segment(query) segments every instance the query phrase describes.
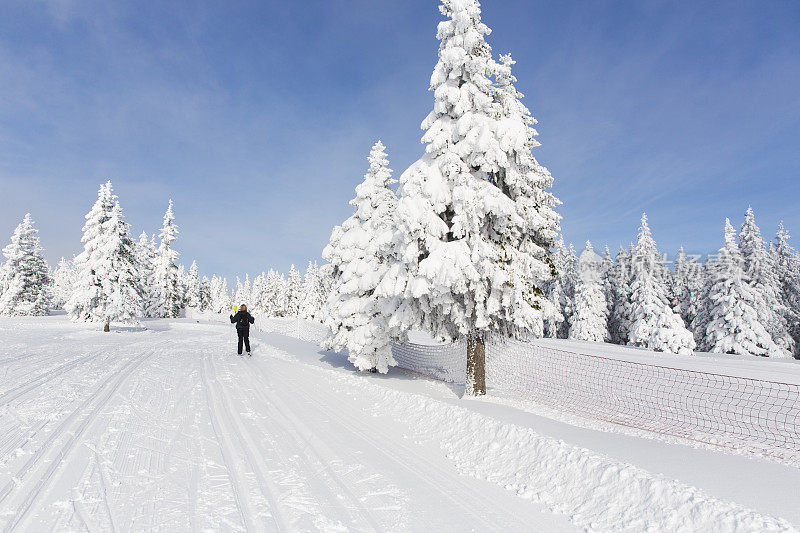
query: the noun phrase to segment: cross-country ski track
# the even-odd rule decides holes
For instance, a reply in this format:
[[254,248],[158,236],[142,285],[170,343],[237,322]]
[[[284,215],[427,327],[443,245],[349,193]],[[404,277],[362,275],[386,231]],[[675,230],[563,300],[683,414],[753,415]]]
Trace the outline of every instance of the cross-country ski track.
[[[326,353],[310,343],[253,331],[254,357],[237,357],[231,326],[187,319],[147,321],[140,328],[120,328],[109,333],[56,316],[38,319],[1,319],[0,328],[0,526],[5,531],[548,531],[641,529],[794,530],[795,516],[783,517],[759,499],[737,502],[669,476],[670,472],[651,472],[638,465],[537,432],[535,424],[508,422],[515,409],[490,402],[460,399],[457,389],[394,370],[387,376],[358,374],[341,355]],[[596,431],[607,436],[685,452],[690,459],[702,453],[742,462],[745,471],[765,468],[785,484],[800,480],[795,467]]]

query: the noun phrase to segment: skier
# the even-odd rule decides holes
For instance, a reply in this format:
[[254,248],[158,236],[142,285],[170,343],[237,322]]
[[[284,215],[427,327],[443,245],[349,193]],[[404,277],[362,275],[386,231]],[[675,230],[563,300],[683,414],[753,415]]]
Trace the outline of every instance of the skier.
[[243,304],[235,315],[230,315],[230,319],[231,323],[235,323],[238,337],[238,355],[242,356],[242,345],[245,345],[248,356],[252,356],[249,339],[249,326],[254,323],[254,318],[247,310],[247,306]]

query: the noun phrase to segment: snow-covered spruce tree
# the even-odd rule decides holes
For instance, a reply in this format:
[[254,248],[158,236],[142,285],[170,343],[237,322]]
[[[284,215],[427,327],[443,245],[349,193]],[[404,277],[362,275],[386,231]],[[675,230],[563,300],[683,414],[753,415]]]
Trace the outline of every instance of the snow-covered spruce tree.
[[198,309],[200,308],[201,293],[201,283],[199,275],[199,270],[195,260],[193,261],[184,278],[185,294],[186,306]]
[[706,329],[710,321],[710,302],[708,297],[713,281],[711,274],[711,261],[709,257],[703,265],[698,270],[699,274],[690,291],[690,303],[689,312],[690,318],[689,327],[692,332],[696,342],[696,346],[697,350],[706,352],[711,350],[708,338],[706,334]]
[[[448,19],[438,24],[439,59],[431,78],[430,88],[434,93],[434,109],[423,122],[426,154],[401,175],[397,256],[404,260],[394,279],[394,290],[402,290],[407,297],[408,312],[397,316],[404,328],[419,324],[442,341],[467,337],[467,394],[477,395],[485,393],[485,336],[490,333],[506,336],[523,337],[543,334],[543,322],[555,311],[544,295],[543,285],[556,274],[551,253],[558,229],[558,216],[553,209],[557,201],[548,190],[553,178],[533,157],[529,150],[536,145],[532,119],[518,99],[508,63],[499,64],[492,60],[490,48],[483,38],[491,31],[482,23],[477,0],[443,0],[440,10]],[[498,86],[493,85],[491,75],[497,76]]]
[[0,315],[15,316],[42,316],[48,314],[49,298],[49,271],[31,215],[27,213],[11,235],[11,242],[2,250],[6,260],[2,268],[3,289],[0,298]]
[[178,264],[177,282],[178,306],[179,309],[184,309],[187,304],[187,295],[186,270],[184,264]]
[[286,316],[287,303],[286,282],[282,275],[271,268],[267,274],[264,302],[265,312],[268,316],[278,317],[282,317]]
[[251,290],[249,274],[246,274],[244,282],[242,282],[237,276],[236,283],[236,289],[234,297],[234,305],[236,306],[247,305],[249,309],[252,305],[251,296]]
[[783,309],[786,314],[786,320],[789,327],[789,331],[793,339],[795,348],[795,357],[800,359],[800,257],[789,243],[791,236],[780,222],[778,228],[774,245],[772,249],[777,275],[780,285],[780,297]]
[[211,293],[211,310],[216,313],[224,313],[232,309],[232,305],[231,298],[226,279],[213,275],[210,285]]
[[325,302],[325,292],[323,287],[319,269],[316,262],[309,262],[303,281],[301,292],[301,298],[300,317],[311,320],[315,319],[319,320],[321,310]]
[[[397,265],[399,258],[393,257],[393,239],[396,226],[397,197],[390,187],[395,181],[391,177],[385,146],[379,140],[372,148],[368,157],[369,167],[362,182],[356,188],[356,196],[350,203],[354,208],[354,214],[333,231],[331,241],[321,254],[339,274],[325,305],[324,322],[329,332],[324,344],[330,349],[347,351],[351,362],[361,370],[376,370],[384,374],[395,363],[391,353],[390,341],[399,335],[390,323],[402,300],[399,294],[385,294],[379,287],[385,277],[393,293],[395,276],[390,270],[393,264]],[[309,290],[319,291],[318,286]]]
[[200,295],[199,299],[200,303],[199,307],[200,311],[206,311],[210,309],[212,301],[211,292],[211,282],[207,276],[203,276],[202,280],[200,284],[199,295]]
[[159,234],[160,243],[156,254],[155,273],[156,282],[160,295],[160,309],[159,316],[169,318],[175,318],[179,316],[181,305],[181,298],[179,286],[177,259],[178,253],[172,246],[178,235],[178,227],[174,224],[173,203],[171,198],[163,219],[163,224]]
[[554,246],[555,250],[553,258],[554,263],[558,276],[547,283],[547,297],[553,307],[553,311],[545,321],[545,332],[548,337],[567,339],[574,307],[574,295],[577,282],[577,267],[578,261],[572,245],[566,246],[560,236]]
[[745,276],[749,283],[756,293],[756,309],[760,322],[765,326],[777,348],[783,351],[785,357],[794,353],[794,342],[789,332],[789,328],[786,318],[786,310],[780,295],[781,291],[780,282],[778,278],[776,257],[768,248],[762,237],[760,229],[756,224],[753,209],[748,207],[739,234],[739,248],[742,257]]
[[286,306],[285,315],[291,317],[299,317],[302,282],[302,277],[293,264],[292,264],[285,283],[284,286],[286,297]]
[[680,248],[676,256],[674,267],[670,277],[672,302],[673,310],[680,315],[685,324],[691,324],[690,309],[691,303],[690,284],[692,279],[696,274],[696,270],[692,265],[687,257],[683,247]]
[[602,274],[602,260],[598,257],[589,241],[587,241],[586,246],[580,257],[579,274],[575,292],[575,311],[572,318],[569,333],[569,338],[588,341],[605,342],[607,335],[607,303],[605,297]]
[[62,257],[53,273],[52,290],[52,307],[55,309],[63,309],[66,303],[71,296],[75,278],[75,274],[74,265],[72,260],[68,260]]
[[322,293],[322,301],[325,302],[332,289],[335,280],[333,272],[334,272],[334,267],[329,263],[325,263],[319,267],[320,286]]
[[159,317],[161,298],[155,275],[156,257],[156,247],[153,238],[142,232],[134,248],[139,281],[139,291],[142,299],[143,317],[154,318]]
[[658,251],[647,222],[647,216],[643,214],[636,247],[633,252],[632,261],[631,324],[628,343],[634,345],[657,351],[664,351],[679,354],[692,354],[696,345],[692,334],[688,331],[679,315],[671,309],[665,282],[666,276],[662,262],[662,258]]
[[631,321],[631,252],[620,246],[616,256],[615,263],[610,275],[612,299],[610,304],[609,325],[609,336],[612,343],[623,345],[628,344]]
[[758,316],[759,295],[750,284],[744,269],[744,262],[736,238],[736,231],[726,218],[723,246],[709,264],[710,283],[708,292],[709,308],[709,320],[705,330],[709,349],[713,352],[746,355],[771,356],[785,355],[774,343]]
[[606,302],[606,326],[607,324],[606,340],[611,341],[609,326],[609,322],[613,308],[614,297],[613,284],[614,261],[608,246],[605,245],[601,265],[601,271],[600,271],[604,297]]
[[250,288],[250,303],[247,309],[253,314],[263,314],[263,302],[265,279],[266,274],[262,272],[253,278]]
[[105,331],[109,331],[111,322],[131,323],[142,316],[142,301],[139,284],[139,275],[133,242],[129,234],[129,226],[125,221],[117,198],[113,193],[111,182],[100,186],[97,202],[86,216],[82,240],[85,249],[75,258],[76,276],[72,296],[65,306],[72,320],[103,322]]

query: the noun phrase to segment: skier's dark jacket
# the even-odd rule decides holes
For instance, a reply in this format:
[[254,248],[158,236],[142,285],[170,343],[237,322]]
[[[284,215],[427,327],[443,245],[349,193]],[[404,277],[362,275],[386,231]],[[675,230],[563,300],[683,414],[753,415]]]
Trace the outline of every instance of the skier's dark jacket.
[[242,330],[249,331],[249,326],[254,323],[254,318],[248,311],[244,311],[240,310],[234,315],[230,316],[231,323],[236,323],[236,330]]

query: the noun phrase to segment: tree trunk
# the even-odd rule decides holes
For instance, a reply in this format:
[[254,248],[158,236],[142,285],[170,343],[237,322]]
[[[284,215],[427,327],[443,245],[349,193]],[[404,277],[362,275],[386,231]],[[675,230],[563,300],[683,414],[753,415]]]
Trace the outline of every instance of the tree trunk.
[[105,323],[103,331],[105,332],[109,332],[110,330],[110,319],[107,319],[106,323]]
[[483,335],[474,331],[467,338],[467,370],[465,394],[472,396],[478,396],[485,395],[486,391],[485,374],[485,344]]

